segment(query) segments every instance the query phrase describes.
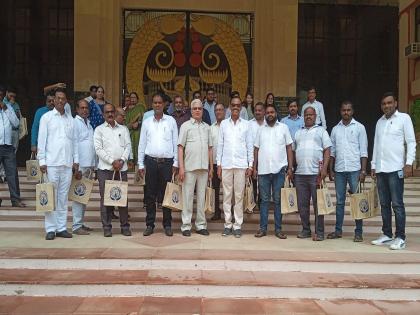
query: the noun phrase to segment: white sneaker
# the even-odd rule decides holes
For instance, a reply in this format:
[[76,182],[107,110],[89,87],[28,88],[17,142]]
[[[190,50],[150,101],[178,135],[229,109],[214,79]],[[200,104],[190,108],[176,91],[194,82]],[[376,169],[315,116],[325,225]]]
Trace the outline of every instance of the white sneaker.
[[393,242],[393,239],[385,235],[380,236],[378,239],[371,241],[372,246],[373,245],[389,245],[392,240]]
[[390,245],[390,249],[393,250],[397,250],[404,249],[406,247],[406,243],[404,239],[403,241],[402,239],[398,237],[394,239],[394,240]]

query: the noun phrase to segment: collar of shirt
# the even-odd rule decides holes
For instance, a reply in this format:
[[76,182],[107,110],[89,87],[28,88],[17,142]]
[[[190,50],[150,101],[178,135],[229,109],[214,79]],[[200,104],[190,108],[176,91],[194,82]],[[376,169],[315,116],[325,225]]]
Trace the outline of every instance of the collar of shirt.
[[280,124],[280,123],[277,119],[274,124],[271,126],[265,121],[264,120],[264,125],[262,126],[269,127],[275,127],[275,126]]
[[313,127],[308,128],[304,125],[302,128],[302,129],[306,129],[308,131],[321,126],[318,125],[316,124],[312,126]]
[[[165,114],[163,114],[160,120],[161,120],[163,121],[167,119],[167,115]],[[158,121],[155,116],[154,114],[153,116],[153,121],[158,122]]]
[[66,116],[68,115],[68,113],[65,109],[64,112],[64,114],[62,114],[54,107],[52,111],[53,111],[53,115],[57,115],[57,116],[61,115]]
[[[234,125],[236,125],[236,124],[231,117],[229,118],[228,118],[230,123]],[[242,119],[240,116],[237,121],[237,123],[239,123],[243,120]]]
[[190,120],[192,124],[200,124],[204,122],[201,120],[199,121],[191,117]]
[[393,118],[399,116],[399,112],[400,111],[396,110],[393,115],[389,118],[386,118],[385,114],[379,119],[383,120],[388,120]]
[[86,123],[85,121],[81,116],[77,115],[76,114],[75,118],[82,121],[84,123],[88,125],[89,125],[90,122],[88,118],[86,118]]
[[345,125],[341,119],[340,122],[337,124],[344,126],[349,126],[353,124],[356,124],[356,122],[354,118],[353,117],[349,124]]
[[105,120],[105,127],[109,127],[113,129],[114,128],[120,127],[120,126],[115,120],[115,126],[113,126],[107,122]]
[[286,117],[286,118],[291,120],[295,121],[301,118],[302,117],[298,115],[297,114],[295,119],[292,118],[290,114],[287,116]]
[[261,124],[257,121],[255,117],[249,121],[254,121],[260,126],[261,126],[268,124],[266,122],[265,116],[262,124]]

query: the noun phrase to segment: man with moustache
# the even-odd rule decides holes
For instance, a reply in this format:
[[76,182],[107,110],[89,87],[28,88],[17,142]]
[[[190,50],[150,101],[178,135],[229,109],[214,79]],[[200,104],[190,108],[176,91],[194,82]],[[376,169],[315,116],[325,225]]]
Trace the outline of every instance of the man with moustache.
[[254,236],[259,238],[267,235],[268,217],[268,209],[272,197],[274,204],[275,236],[281,239],[285,239],[288,237],[281,230],[281,218],[282,220],[280,197],[280,191],[284,184],[286,173],[291,179],[293,176],[293,158],[292,145],[293,141],[287,126],[277,120],[276,107],[272,104],[268,104],[265,109],[265,117],[266,123],[258,131],[254,144],[254,177],[258,176],[259,189],[261,201],[260,206],[260,229]]
[[[311,237],[310,219],[310,201],[312,198],[312,203],[316,214],[318,213],[317,208],[317,196],[316,192],[318,179],[322,182],[327,175],[328,166],[330,155],[330,147],[333,146],[326,130],[315,123],[316,119],[316,112],[314,108],[309,106],[305,109],[304,114],[305,126],[296,132],[295,139],[295,157],[297,164],[297,169],[295,173],[295,182],[297,194],[297,199],[299,212],[303,229],[297,236],[299,238],[307,238]],[[315,230],[316,236],[315,241],[324,241],[324,215],[318,215],[316,219],[316,225]]]
[[212,153],[213,155],[213,169],[212,186],[215,191],[215,212],[211,219],[212,221],[221,220],[220,197],[220,185],[221,181],[217,174],[217,149],[218,145],[219,133],[221,123],[224,119],[225,115],[225,108],[223,104],[219,103],[215,105],[215,110],[216,122],[211,125],[211,135],[213,147]]
[[48,174],[48,180],[55,185],[55,207],[54,211],[46,212],[45,217],[46,240],[52,240],[56,237],[72,238],[72,234],[67,231],[67,219],[68,205],[67,207],[68,194],[72,177],[72,167],[74,172],[78,172],[79,164],[79,158],[78,145],[75,137],[74,126],[74,118],[65,109],[65,105],[67,101],[66,95],[64,90],[60,88],[55,91],[54,105],[54,109],[44,114],[41,119],[38,137],[38,156],[41,172]]
[[[93,173],[96,162],[96,158],[93,139],[94,132],[87,117],[89,116],[89,103],[84,99],[82,99],[77,102],[76,109],[77,114],[74,120],[74,134],[75,140],[78,146],[79,158],[79,169],[76,175],[76,178],[80,179],[84,174]],[[88,235],[92,229],[84,225],[84,216],[86,208],[86,205],[73,201],[72,204],[73,226],[72,225],[73,234],[82,235]]]
[[49,92],[46,97],[46,102],[45,106],[41,107],[36,110],[31,130],[31,150],[35,155],[37,152],[38,135],[40,122],[42,116],[54,108],[54,94],[53,92]]
[[[366,131],[364,126],[353,118],[354,111],[353,104],[349,101],[344,101],[341,105],[340,111],[342,119],[333,129],[331,135],[332,144],[330,162],[330,180],[335,181],[336,197],[336,224],[335,231],[328,234],[327,239],[334,239],[342,237],[342,228],[344,217],[347,184],[349,184],[351,194],[356,193],[359,182],[364,183],[366,174],[368,151],[368,143]],[[355,228],[354,242],[362,242],[363,238],[362,234],[363,220],[355,220],[356,230]]]
[[212,179],[213,172],[212,149],[212,140],[209,126],[202,121],[203,105],[199,99],[191,101],[191,109],[192,115],[191,119],[182,125],[179,133],[178,146],[179,178],[183,184],[182,189],[183,200],[182,223],[181,230],[183,236],[191,237],[191,222],[193,211],[194,189],[197,193],[197,211],[195,225],[196,229],[196,233],[207,236],[209,233],[207,229],[207,225],[205,213],[205,194],[207,185],[207,181]]
[[[147,213],[146,218],[146,229],[143,234],[145,236],[150,236],[154,231],[156,215],[156,201],[162,203],[167,182],[171,181],[172,175],[176,173],[178,168],[177,146],[178,140],[178,130],[175,119],[163,112],[164,106],[163,97],[157,93],[152,97],[152,105],[154,112],[153,116],[144,121],[142,126],[138,151],[139,153],[138,163],[139,167],[138,175],[145,178],[145,193],[146,209]],[[171,210],[163,206],[163,225],[165,235],[171,237],[173,234],[171,226],[172,222]],[[143,171],[146,167],[147,172]]]
[[[223,187],[223,205],[225,220],[224,230],[221,236],[227,236],[232,234],[237,238],[242,237],[241,228],[243,221],[243,202],[245,183],[245,179],[252,175],[253,169],[253,151],[252,136],[249,130],[249,122],[239,117],[242,103],[239,97],[233,97],[230,105],[231,113],[231,117],[223,121],[220,126],[217,154],[218,176],[221,179]],[[235,202],[234,209],[235,222],[233,225],[231,212],[232,198],[233,191],[234,193]]]
[[316,119],[315,123],[320,126],[321,126],[325,129],[327,129],[327,125],[325,117],[324,108],[322,103],[317,100],[316,99],[316,91],[315,87],[309,87],[307,97],[308,101],[303,105],[301,112],[303,117],[304,112],[307,107],[312,107],[315,109],[316,113]]
[[289,129],[291,136],[294,141],[295,137],[295,133],[304,126],[304,121],[302,117],[298,115],[298,104],[297,99],[292,99],[287,101],[288,114],[289,112],[288,116],[281,118],[281,122],[287,125]]
[[[94,145],[96,153],[99,159],[97,174],[101,199],[100,202],[101,215],[104,237],[112,237],[112,217],[114,206],[104,206],[104,199],[105,181],[113,179],[115,172],[115,177],[123,181],[127,181],[127,163],[131,150],[131,141],[129,132],[127,127],[119,125],[115,120],[115,109],[114,105],[108,103],[104,105],[104,115],[105,122],[98,126],[94,132]],[[125,236],[131,236],[130,225],[128,221],[128,205],[122,207],[118,207],[121,231],[121,234]]]
[[[375,133],[373,154],[371,164],[371,171],[372,177],[377,179],[377,185],[379,196],[383,224],[382,229],[383,235],[371,242],[374,245],[389,245],[391,250],[398,250],[406,248],[406,237],[405,232],[406,216],[403,198],[404,192],[404,179],[412,175],[412,166],[415,158],[416,146],[416,141],[414,131],[413,124],[409,115],[398,111],[398,104],[395,95],[389,92],[383,95],[381,102],[381,109],[384,114],[378,121],[376,125]],[[394,212],[396,229],[395,234],[395,238],[393,240],[391,205]]]
[[181,125],[187,121],[191,118],[191,111],[189,110],[184,110],[184,105],[183,100],[181,96],[178,95],[174,97],[174,107],[175,109],[171,116],[175,119],[178,128],[178,132],[180,131]]
[[215,92],[213,88],[208,88],[206,91],[206,95],[204,105],[204,107],[208,112],[210,116],[210,125],[216,122],[216,120],[214,108],[216,105],[216,103],[214,99],[215,95]]

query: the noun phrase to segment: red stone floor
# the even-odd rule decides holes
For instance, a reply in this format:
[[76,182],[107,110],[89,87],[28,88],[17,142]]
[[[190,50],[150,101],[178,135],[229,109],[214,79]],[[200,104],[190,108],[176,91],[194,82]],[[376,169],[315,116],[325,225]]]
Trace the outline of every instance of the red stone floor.
[[420,314],[420,302],[396,302],[352,300],[311,300],[289,299],[228,299],[172,298],[147,297],[143,298],[113,297],[90,298],[68,297],[10,297],[0,296],[0,314],[78,314],[119,314],[137,315],[144,314],[264,314],[313,314],[366,315],[375,314],[416,315]]

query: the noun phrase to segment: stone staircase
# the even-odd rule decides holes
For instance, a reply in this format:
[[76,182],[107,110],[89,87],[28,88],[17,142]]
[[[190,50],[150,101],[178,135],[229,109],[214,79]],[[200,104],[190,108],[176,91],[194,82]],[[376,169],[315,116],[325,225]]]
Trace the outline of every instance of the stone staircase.
[[[381,232],[381,217],[373,218],[364,221],[364,243],[352,243],[354,224],[346,204],[343,239],[318,242],[299,240],[295,236],[300,229],[300,221],[296,214],[283,216],[283,229],[288,235],[288,240],[279,240],[273,236],[273,216],[270,212],[270,235],[258,240],[253,235],[259,225],[259,213],[245,215],[243,228],[244,234],[241,239],[220,237],[224,222],[209,222],[210,237],[194,234],[189,239],[180,234],[181,217],[179,212],[173,212],[173,227],[175,235],[171,238],[164,236],[160,224],[162,217],[158,209],[156,232],[151,237],[143,237],[141,233],[145,227],[145,210],[143,206],[143,187],[129,185],[129,208],[133,237],[124,237],[119,234],[119,223],[115,221],[113,238],[104,238],[101,231],[99,212],[99,192],[96,183],[86,213],[86,224],[96,229],[91,235],[51,241],[44,241],[43,214],[35,212],[35,182],[27,181],[25,171],[19,170],[20,186],[26,208],[12,208],[6,184],[0,184],[0,197],[4,200],[0,209],[0,313],[2,313],[2,303],[16,303],[34,297],[44,297],[43,306],[62,297],[70,300],[79,297],[111,297],[125,301],[129,297],[159,297],[173,302],[168,310],[161,305],[143,314],[172,313],[212,313],[202,305],[216,301],[230,304],[224,308],[215,308],[214,313],[279,314],[282,306],[293,301],[297,307],[284,313],[304,313],[307,301],[315,301],[319,307],[313,313],[313,305],[306,310],[314,314],[335,314],[320,304],[336,305],[332,308],[346,315],[345,305],[357,306],[360,314],[419,314],[420,301],[420,178],[409,178],[405,185],[408,245],[407,250],[395,252],[385,247],[372,246],[368,243]],[[241,299],[242,305],[250,305],[248,311],[231,311],[236,302],[227,299]],[[335,215],[328,215],[325,220],[327,233],[334,229]],[[196,301],[202,308],[187,309],[187,301]],[[279,308],[267,307],[255,308],[258,303],[279,304]],[[333,184],[327,183],[330,190],[334,192]],[[133,174],[129,174],[129,181],[133,183]],[[71,221],[71,211],[69,211],[69,228]]]

